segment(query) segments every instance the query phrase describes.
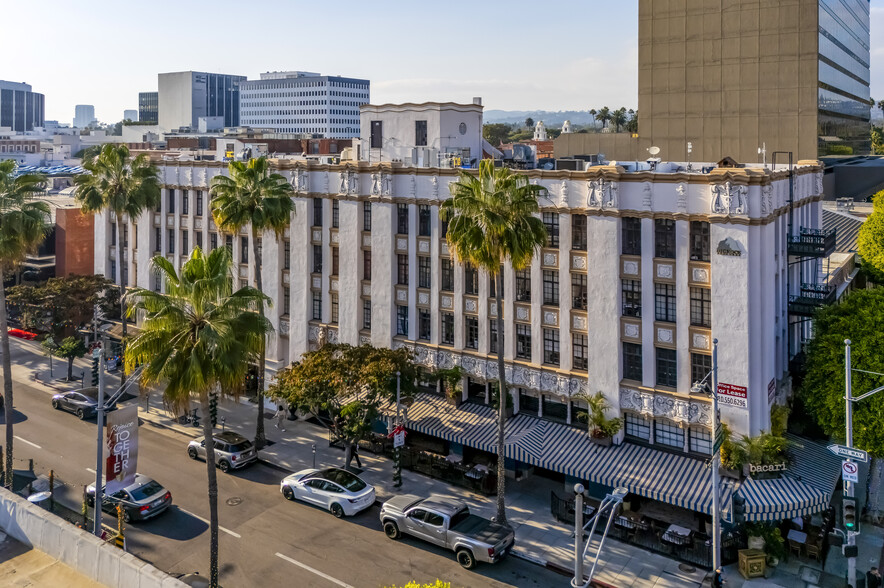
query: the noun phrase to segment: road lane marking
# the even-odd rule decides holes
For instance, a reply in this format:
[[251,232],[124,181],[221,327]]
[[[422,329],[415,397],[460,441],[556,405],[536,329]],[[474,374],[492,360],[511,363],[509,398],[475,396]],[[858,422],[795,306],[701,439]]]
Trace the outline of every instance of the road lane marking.
[[328,580],[333,583],[344,588],[354,588],[354,587],[305,564],[293,559],[278,552],[275,555],[280,558],[302,568]]
[[42,449],[42,447],[17,435],[14,435],[14,439],[15,438],[21,441],[38,449]]
[[94,469],[90,468],[85,468],[87,471],[94,475],[96,474],[96,471]]
[[[210,521],[183,508],[179,506],[179,510],[194,517],[195,518],[207,524],[210,524]],[[241,535],[228,529],[224,527],[219,525],[218,529],[236,538],[241,538]]]

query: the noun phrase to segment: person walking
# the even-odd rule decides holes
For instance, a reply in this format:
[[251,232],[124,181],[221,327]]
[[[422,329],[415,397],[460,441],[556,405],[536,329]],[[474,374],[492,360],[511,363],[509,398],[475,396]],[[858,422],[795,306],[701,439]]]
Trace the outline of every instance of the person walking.
[[280,430],[284,432],[287,430],[284,427],[284,421],[286,417],[286,410],[285,406],[283,402],[278,400],[277,403],[277,407],[275,415],[276,419],[275,427]]
[[881,588],[882,584],[882,577],[877,567],[873,567],[866,573],[866,584],[867,588]]
[[362,466],[358,451],[358,443],[351,443],[350,446],[351,450],[346,464],[346,469],[350,468],[351,461],[355,459],[357,466],[362,470]]
[[713,575],[711,584],[712,588],[722,588],[724,583],[723,577],[722,576],[722,572],[721,567],[715,570]]

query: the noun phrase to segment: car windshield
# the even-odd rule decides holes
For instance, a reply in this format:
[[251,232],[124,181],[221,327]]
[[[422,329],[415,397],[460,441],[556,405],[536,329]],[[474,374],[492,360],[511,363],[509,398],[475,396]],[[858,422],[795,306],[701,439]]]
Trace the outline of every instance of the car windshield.
[[241,452],[251,448],[252,446],[252,442],[248,440],[244,440],[237,443],[230,444],[230,452]]
[[358,477],[344,470],[336,469],[330,469],[320,473],[320,477],[334,482],[351,492],[357,492],[363,490],[367,485]]
[[165,489],[154,480],[152,480],[135,489],[131,489],[130,493],[134,501],[139,501],[144,500],[161,492]]
[[454,528],[458,526],[462,522],[467,519],[470,515],[468,507],[464,507],[464,508],[457,512],[451,519],[449,528]]
[[91,390],[84,390],[79,393],[85,397],[87,401],[96,402],[97,404],[97,391]]

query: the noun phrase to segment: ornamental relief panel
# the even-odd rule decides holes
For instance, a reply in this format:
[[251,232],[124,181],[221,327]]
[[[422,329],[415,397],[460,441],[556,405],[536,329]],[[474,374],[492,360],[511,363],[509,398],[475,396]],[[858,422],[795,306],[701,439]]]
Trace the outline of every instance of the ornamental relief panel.
[[665,280],[670,280],[674,279],[674,263],[669,263],[655,262],[656,268],[655,274],[657,278]]
[[673,329],[668,328],[656,327],[656,339],[658,343],[668,344],[670,345],[674,343],[674,333]]
[[623,325],[623,337],[630,339],[640,339],[641,335],[641,331],[640,324],[631,322],[625,322]]
[[545,252],[542,256],[542,266],[547,267],[558,267],[558,255],[554,253],[550,252]]
[[587,257],[584,255],[580,255],[572,254],[572,269],[577,270],[587,270]]
[[710,282],[709,271],[708,269],[701,267],[691,267],[691,281],[693,282],[707,284]]
[[407,302],[408,300],[408,294],[407,290],[403,289],[397,289],[396,294],[396,298],[397,302]]
[[312,240],[318,242],[322,240],[321,230],[313,230],[312,233]]
[[640,261],[636,260],[627,259],[622,261],[622,274],[629,276],[640,276]]
[[423,305],[429,305],[429,294],[426,292],[419,292],[418,297],[418,304]]
[[189,217],[185,216],[181,216],[183,217],[180,217],[180,227],[183,228],[187,228],[189,225]]
[[696,349],[703,350],[707,351],[711,349],[710,340],[710,336],[706,334],[694,332],[691,337],[691,346]]
[[365,247],[370,247],[371,245],[371,235],[369,234],[367,235],[363,235],[362,238],[362,246]]
[[464,298],[464,308],[466,312],[475,313],[477,312],[478,304],[476,298]]
[[363,284],[362,287],[362,295],[365,296],[370,296],[371,294],[371,285],[369,284]]
[[679,398],[666,394],[628,388],[620,388],[620,408],[656,418],[660,417],[681,423],[711,425],[711,407],[709,403],[692,401],[693,400]]
[[453,309],[453,297],[446,295],[441,296],[441,304],[440,304],[443,309]]
[[572,315],[572,329],[583,331],[587,329],[587,317],[580,315]]
[[418,251],[421,253],[429,253],[430,251],[430,245],[429,241],[423,240],[419,240],[418,243]]
[[515,309],[515,316],[516,320],[522,321],[526,321],[530,320],[530,307],[522,305],[517,305]]
[[337,292],[339,288],[339,284],[338,280],[335,279],[330,281],[330,290],[333,292]]
[[397,238],[396,243],[396,249],[399,251],[403,251],[407,250],[408,246],[408,242],[407,238]]
[[280,318],[279,323],[279,332],[281,336],[289,336],[289,320],[284,318]]
[[549,310],[543,311],[543,324],[550,326],[558,326],[558,322],[559,320],[558,316],[558,312]]
[[203,222],[202,218],[198,217],[197,217],[194,224],[194,228],[198,230],[202,230],[203,226]]
[[322,288],[321,287],[321,278],[317,277],[314,277],[312,281],[312,287],[316,289]]

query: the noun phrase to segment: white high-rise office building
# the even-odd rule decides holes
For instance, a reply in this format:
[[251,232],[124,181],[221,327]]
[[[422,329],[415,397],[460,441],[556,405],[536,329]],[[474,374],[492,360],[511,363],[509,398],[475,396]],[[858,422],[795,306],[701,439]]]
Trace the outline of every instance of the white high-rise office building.
[[73,120],[73,126],[79,128],[84,128],[96,121],[94,106],[92,105],[75,105],[75,116]]
[[297,133],[318,134],[330,138],[346,138],[360,136],[360,105],[370,103],[369,80],[322,75],[308,72],[289,71],[261,73],[261,80],[244,81],[240,85],[241,94],[240,117],[242,125],[271,129],[285,133]]

